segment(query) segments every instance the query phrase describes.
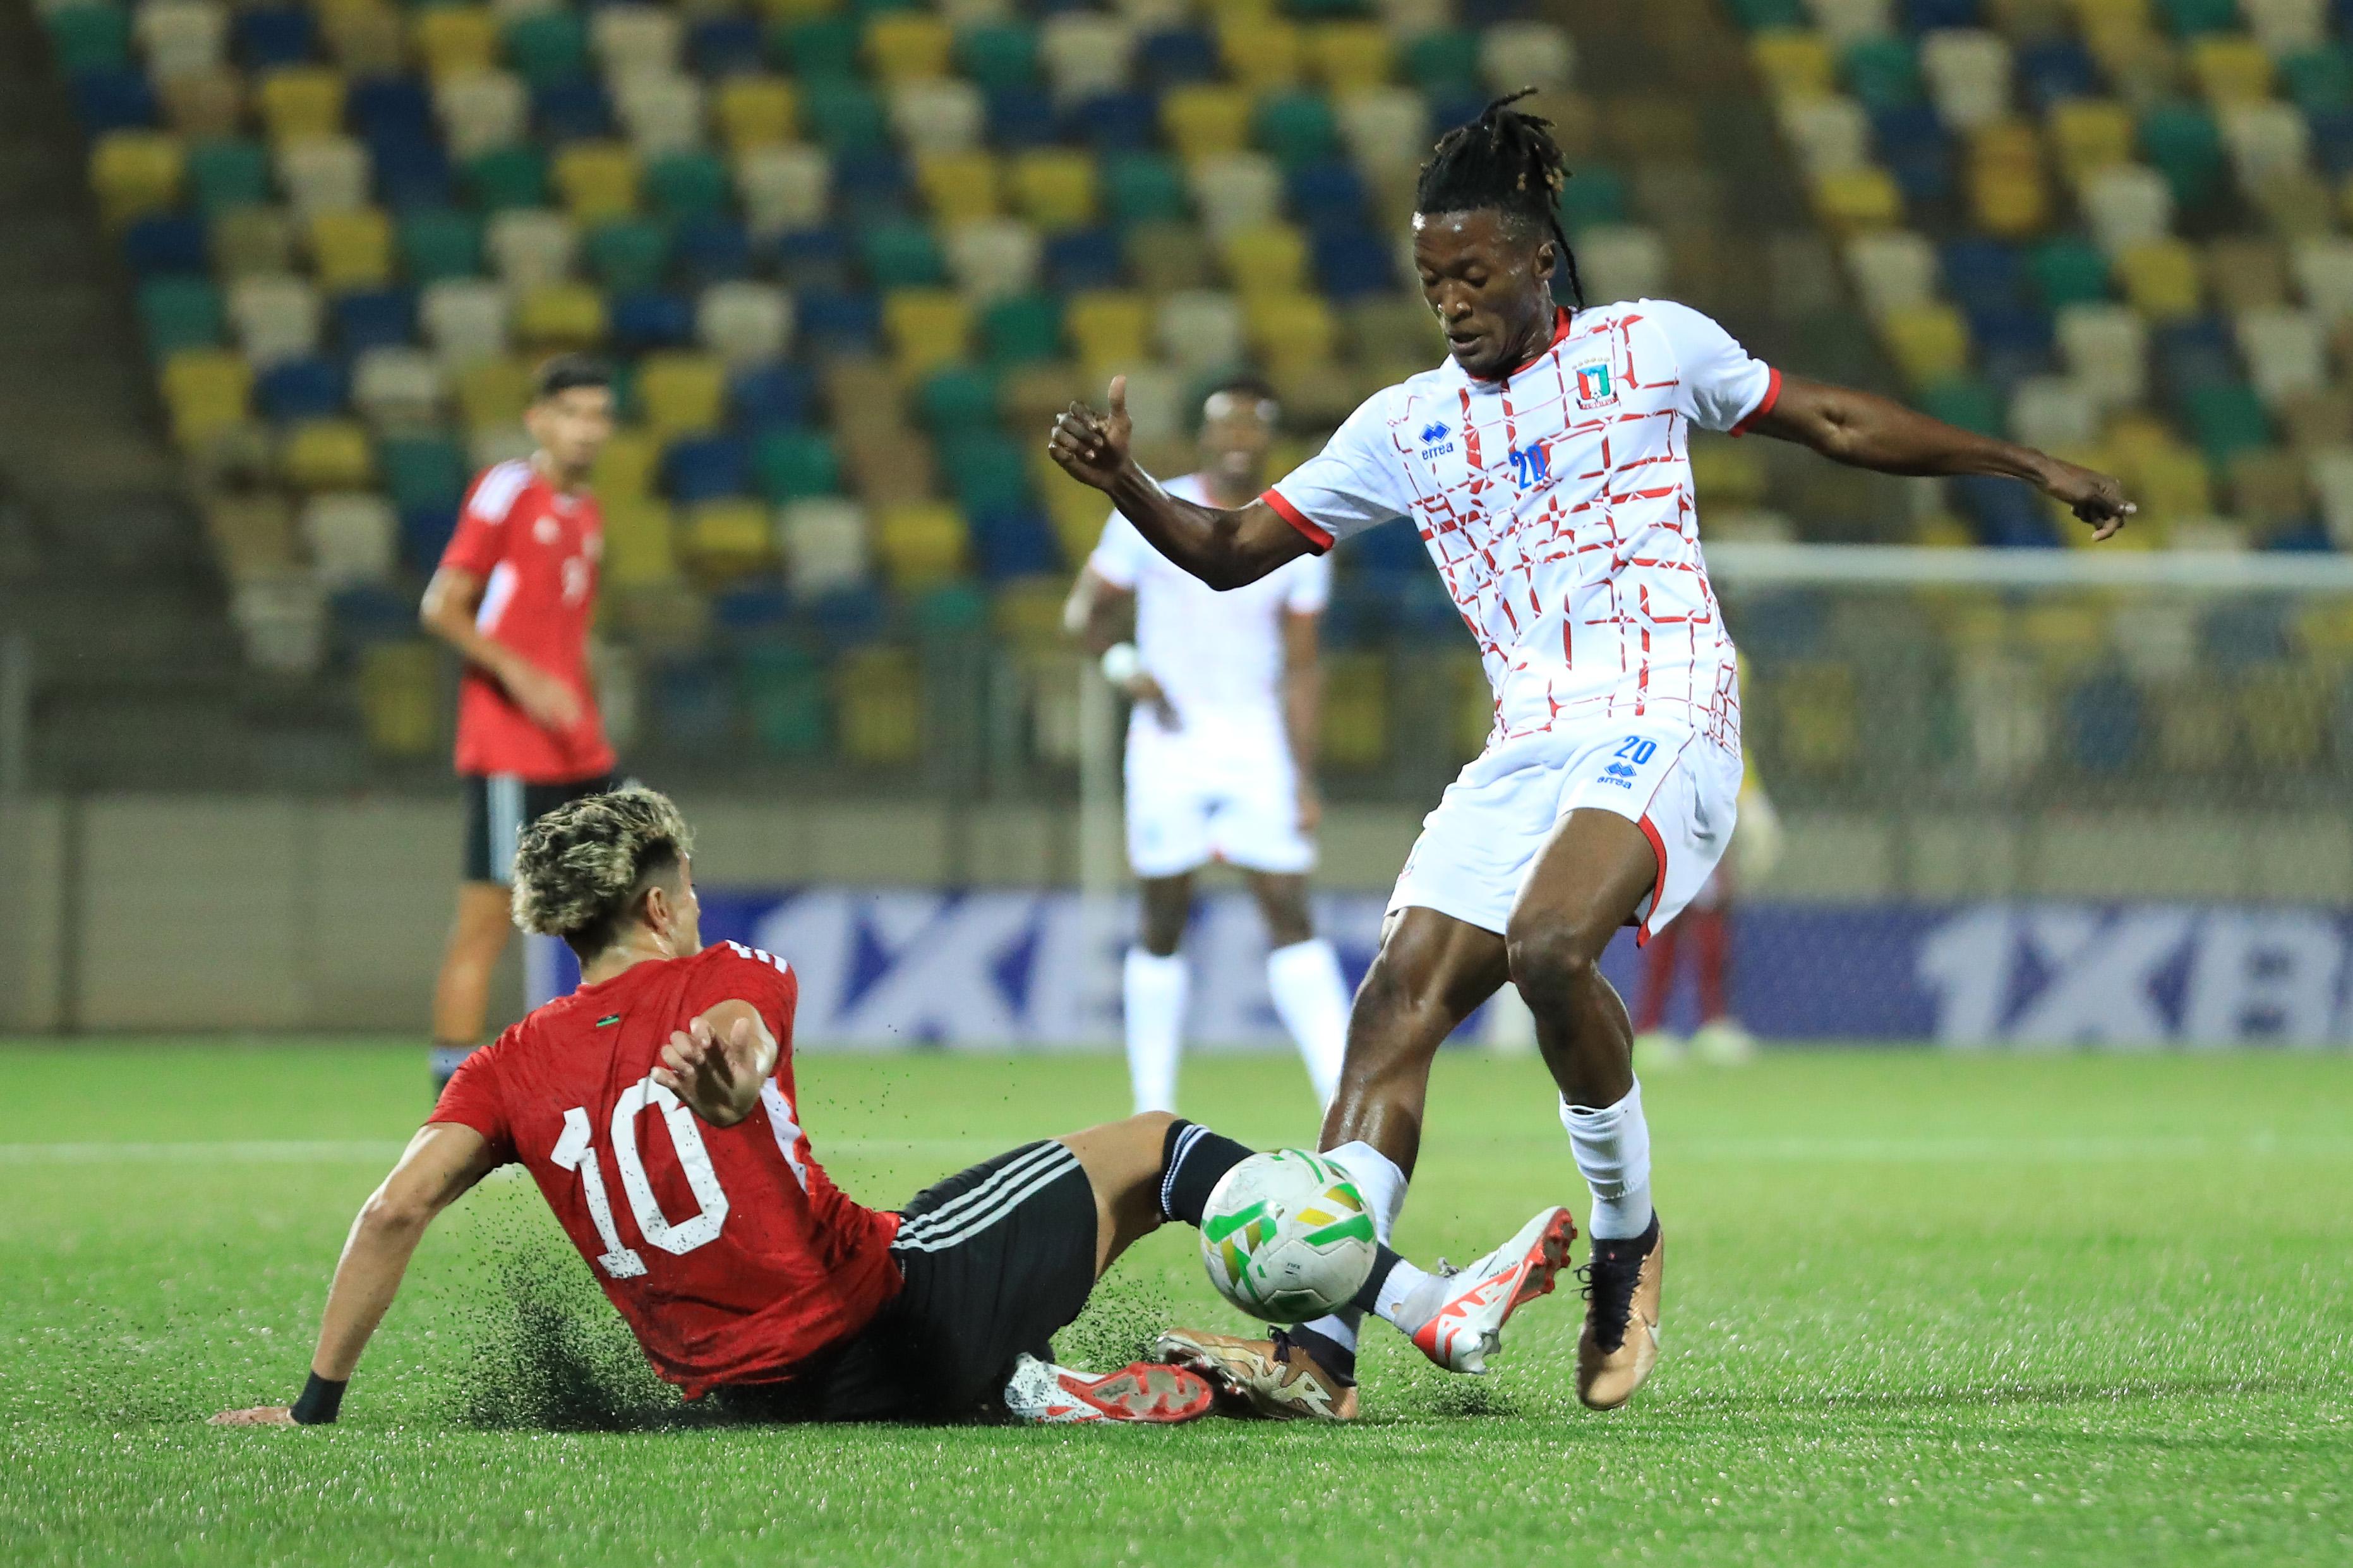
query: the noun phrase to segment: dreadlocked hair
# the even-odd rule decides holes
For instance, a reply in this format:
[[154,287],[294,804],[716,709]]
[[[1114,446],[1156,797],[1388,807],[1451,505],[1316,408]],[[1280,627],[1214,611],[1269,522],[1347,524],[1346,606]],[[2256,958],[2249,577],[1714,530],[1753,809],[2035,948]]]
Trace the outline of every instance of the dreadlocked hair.
[[643,786],[631,786],[571,802],[541,817],[522,835],[513,868],[512,907],[514,923],[523,931],[561,937],[586,957],[610,945],[637,908],[651,880],[674,869],[691,850],[692,835],[669,797]]
[[1558,200],[1569,173],[1547,120],[1510,107],[1536,90],[1528,88],[1490,102],[1476,119],[1446,132],[1419,172],[1416,192],[1416,211],[1430,214],[1492,208],[1548,232],[1556,243],[1574,305],[1581,309],[1585,302],[1575,256],[1557,216]]

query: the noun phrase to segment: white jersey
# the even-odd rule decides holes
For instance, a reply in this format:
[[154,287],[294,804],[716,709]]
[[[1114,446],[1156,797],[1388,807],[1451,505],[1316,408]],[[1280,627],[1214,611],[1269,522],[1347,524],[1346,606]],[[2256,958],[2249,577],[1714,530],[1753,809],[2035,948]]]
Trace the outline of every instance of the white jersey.
[[1678,724],[1736,752],[1739,728],[1736,658],[1704,568],[1688,451],[1688,426],[1736,432],[1774,405],[1780,379],[1709,318],[1678,302],[1643,300],[1562,313],[1550,347],[1503,382],[1477,382],[1452,361],[1375,395],[1356,411],[1318,455],[1273,487],[1263,498],[1319,548],[1395,517],[1410,516],[1476,641],[1496,700],[1489,750],[1525,737],[1639,720]]
[[[1200,738],[1206,732],[1262,730],[1271,721],[1280,733],[1285,656],[1282,620],[1287,613],[1318,613],[1329,602],[1330,563],[1320,556],[1301,557],[1252,584],[1225,592],[1215,591],[1158,553],[1123,515],[1114,511],[1088,564],[1106,583],[1135,593],[1136,647],[1143,666],[1166,695],[1184,730]],[[1188,475],[1166,484],[1171,496],[1202,504],[1212,504],[1198,476]],[[1139,706],[1131,723],[1159,729],[1151,710]]]

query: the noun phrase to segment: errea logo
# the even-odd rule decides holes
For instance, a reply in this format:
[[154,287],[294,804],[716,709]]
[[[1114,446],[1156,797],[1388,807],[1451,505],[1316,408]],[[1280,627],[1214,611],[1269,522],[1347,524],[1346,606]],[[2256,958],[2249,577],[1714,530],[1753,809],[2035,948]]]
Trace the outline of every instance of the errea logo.
[[1420,457],[1426,460],[1451,454],[1455,450],[1455,443],[1450,438],[1452,433],[1450,426],[1442,421],[1433,420],[1423,426],[1418,434],[1421,447]]

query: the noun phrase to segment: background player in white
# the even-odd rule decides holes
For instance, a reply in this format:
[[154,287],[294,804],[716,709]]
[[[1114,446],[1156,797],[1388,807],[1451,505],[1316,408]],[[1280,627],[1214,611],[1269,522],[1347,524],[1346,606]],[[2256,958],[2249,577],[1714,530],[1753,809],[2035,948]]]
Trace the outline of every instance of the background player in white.
[[[1322,1136],[1387,1226],[1394,1221],[1416,1156],[1431,1058],[1449,1032],[1508,979],[1530,1007],[1576,1159],[1592,1195],[1587,1320],[1578,1348],[1578,1395],[1599,1408],[1627,1400],[1655,1363],[1663,1249],[1651,1198],[1650,1139],[1631,1065],[1630,1019],[1598,961],[1621,925],[1662,926],[1707,879],[1732,829],[1741,767],[1735,657],[1704,572],[1687,447],[1691,427],[1767,434],[1855,467],[1912,476],[1997,475],[2031,483],[2107,539],[2131,513],[2115,479],[2017,445],[1952,427],[1878,395],[1783,375],[1750,357],[1718,324],[1683,305],[1650,300],[1586,309],[1556,209],[1565,167],[1546,124],[1504,100],[1441,139],[1418,181],[1413,257],[1424,295],[1446,333],[1448,363],[1368,398],[1318,455],[1250,506],[1219,510],[1174,498],[1131,460],[1122,383],[1113,382],[1109,416],[1075,405],[1057,421],[1050,448],[1068,472],[1103,489],[1157,550],[1214,586],[1237,586],[1391,517],[1410,516],[1479,645],[1497,702],[1492,738],[1431,814],[1398,883],[1381,951],[1355,1003],[1343,1082]],[[1198,1356],[1270,1410],[1353,1413],[1354,1322],[1332,1318],[1269,1342],[1194,1335]],[[1318,1405],[1282,1394],[1309,1382],[1346,1391]],[[1576,313],[1556,307],[1552,279],[1564,265]]]
[[[1302,555],[1244,587],[1219,594],[1153,550],[1127,520],[1114,511],[1066,605],[1066,622],[1103,660],[1106,675],[1134,702],[1124,761],[1127,853],[1143,891],[1142,937],[1124,963],[1124,1015],[1135,1110],[1174,1110],[1188,973],[1179,947],[1191,909],[1194,873],[1214,858],[1242,869],[1269,931],[1268,983],[1274,1007],[1301,1050],[1320,1104],[1328,1106],[1339,1080],[1349,998],[1334,949],[1314,932],[1306,891],[1321,808],[1314,770],[1320,691],[1317,624],[1329,597],[1330,565],[1323,557]],[[1199,470],[1170,482],[1169,492],[1210,507],[1242,507],[1258,495],[1280,411],[1267,384],[1247,376],[1224,382],[1205,398],[1199,432]]]

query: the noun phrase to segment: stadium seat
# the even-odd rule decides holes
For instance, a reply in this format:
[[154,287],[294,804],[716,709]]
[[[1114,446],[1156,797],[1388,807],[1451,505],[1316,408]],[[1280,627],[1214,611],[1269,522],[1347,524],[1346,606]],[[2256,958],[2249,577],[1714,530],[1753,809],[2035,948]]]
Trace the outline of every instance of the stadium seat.
[[176,137],[153,132],[119,130],[106,133],[91,151],[90,175],[107,223],[119,228],[147,214],[166,210],[177,205],[185,166],[184,150]]
[[946,249],[947,267],[961,291],[982,303],[1026,295],[1035,287],[1039,271],[1040,246],[1036,230],[1016,220],[993,218],[964,223],[949,230]]
[[578,246],[577,229],[565,214],[544,209],[510,209],[492,216],[485,230],[486,247],[497,274],[509,289],[518,293],[566,280],[572,276]]
[[553,184],[574,222],[586,225],[626,216],[637,211],[641,166],[635,152],[625,144],[614,142],[575,142],[558,150],[549,167]]
[[388,288],[347,291],[332,299],[332,309],[336,345],[346,355],[358,355],[378,348],[407,348],[416,338],[415,300],[408,290]]
[[316,289],[307,279],[285,275],[238,278],[227,291],[228,313],[246,355],[258,367],[313,353],[320,342],[323,306]]
[[1007,172],[1008,192],[1015,207],[1029,220],[1050,231],[1071,229],[1092,222],[1096,208],[1096,167],[1093,160],[1082,153],[1060,150],[1025,153],[1010,160]]
[[860,237],[860,251],[867,277],[876,288],[886,290],[933,287],[945,281],[945,265],[931,226],[910,219],[880,221],[867,227]]
[[890,586],[902,593],[918,592],[960,576],[966,565],[968,536],[963,518],[954,506],[944,502],[924,501],[885,507],[876,515],[873,544]]
[[[435,114],[454,156],[470,161],[493,150],[512,146],[525,135],[529,116],[529,97],[523,82],[514,75],[482,68],[450,73],[436,81],[434,91]],[[448,8],[422,11],[421,19],[456,15]]]
[[321,584],[331,592],[357,584],[383,583],[390,578],[397,559],[397,524],[392,507],[380,495],[332,491],[312,496],[302,505],[298,529],[311,568]]
[[650,290],[659,288],[669,268],[670,237],[667,226],[652,220],[627,218],[602,223],[588,231],[581,247],[589,272],[607,289],[617,293]]
[[442,363],[454,370],[482,360],[500,358],[507,352],[509,300],[505,289],[480,279],[451,279],[428,284],[421,293],[418,313],[423,335]]
[[1039,60],[1058,98],[1067,101],[1121,89],[1127,84],[1135,40],[1134,28],[1124,18],[1070,10],[1048,17],[1039,33]]
[[1150,307],[1141,297],[1123,292],[1107,291],[1082,295],[1070,301],[1064,314],[1064,329],[1092,379],[1149,359]]
[[185,175],[189,194],[199,212],[209,217],[238,206],[266,204],[271,196],[270,174],[267,152],[257,142],[238,138],[213,138],[187,145],[185,161]]
[[[214,70],[224,62],[228,16],[226,8],[199,0],[153,0],[137,10],[131,23],[150,74],[159,79]],[[69,71],[84,68],[80,64],[62,61]]]
[[472,158],[465,164],[463,183],[474,205],[491,213],[514,208],[533,208],[546,205],[549,195],[546,161],[535,147],[514,146],[495,148]]
[[590,349],[604,341],[607,329],[607,301],[601,292],[588,285],[551,281],[524,290],[517,302],[512,321],[515,336],[522,345],[545,352]]
[[670,72],[634,71],[618,79],[611,93],[617,121],[634,151],[646,160],[700,150],[704,143],[705,106],[702,84],[695,79]]
[[[154,93],[164,125],[182,136],[192,140],[234,136],[245,128],[247,95],[243,77],[231,70],[215,69],[163,76],[154,85]],[[95,132],[99,127],[93,122],[88,128]]]
[[971,332],[971,308],[965,300],[945,289],[915,288],[894,290],[883,301],[883,326],[892,346],[894,363],[901,374],[911,379],[966,354]]
[[256,101],[265,128],[273,143],[340,136],[343,128],[344,82],[341,73],[326,68],[306,66],[273,70],[261,77]]
[[1191,164],[1188,176],[1192,195],[1208,231],[1219,236],[1278,221],[1283,187],[1281,170],[1263,153],[1234,153],[1203,158]]
[[1208,84],[1173,89],[1161,99],[1163,132],[1178,156],[1189,165],[1205,157],[1245,151],[1250,143],[1251,99],[1240,89]]
[[2145,316],[2156,321],[2178,320],[2194,314],[2201,305],[2202,278],[2195,251],[2179,239],[2158,239],[2129,247],[2116,258],[2116,273],[2126,299]]
[[321,212],[351,210],[367,204],[371,184],[371,160],[364,146],[346,135],[298,139],[280,144],[275,156],[278,178],[297,215],[306,217]]
[[696,335],[705,349],[731,364],[775,359],[789,347],[791,329],[791,300],[780,289],[747,281],[722,282],[703,291],[696,307]]
[[720,83],[713,96],[712,112],[725,147],[739,156],[750,148],[772,146],[793,141],[798,130],[797,104],[791,83],[776,77],[741,74]]
[[322,417],[298,425],[283,439],[277,457],[280,474],[289,485],[302,491],[356,490],[369,487],[374,478],[374,449],[364,426],[352,420]]
[[1161,300],[1156,310],[1155,335],[1162,353],[1174,363],[1190,372],[1204,373],[1227,369],[1243,362],[1245,341],[1243,311],[1232,295],[1204,289],[1170,294]]
[[679,551],[688,567],[705,582],[722,582],[760,572],[774,563],[774,538],[769,510],[760,502],[739,500],[708,500],[686,507],[678,537]]
[[955,40],[952,29],[944,19],[915,10],[877,15],[866,26],[862,51],[879,79],[888,84],[898,84],[938,79],[947,73]]
[[1307,244],[1303,233],[1289,224],[1277,221],[1233,230],[1225,236],[1220,247],[1229,279],[1237,291],[1246,295],[1297,293],[1307,280]]
[[902,648],[861,648],[846,655],[835,668],[833,694],[843,757],[853,763],[872,767],[901,768],[918,759],[923,734],[921,672],[913,655]]
[[716,354],[695,353],[664,353],[649,355],[638,368],[635,392],[649,430],[665,441],[684,434],[717,430],[724,425],[726,400],[726,363]]
[[372,206],[344,210],[318,212],[311,217],[308,226],[309,247],[318,284],[329,291],[382,288],[392,279],[394,269],[393,226],[385,212]]
[[174,438],[184,448],[194,448],[208,437],[243,423],[248,417],[254,374],[252,364],[241,354],[225,350],[190,349],[173,353],[165,362],[160,378]]
[[741,155],[736,165],[737,188],[747,221],[755,233],[771,237],[782,231],[809,227],[824,220],[831,180],[831,164],[823,153],[803,144],[762,145]]
[[757,439],[753,450],[753,462],[759,489],[772,504],[782,506],[795,501],[834,495],[839,489],[839,472],[831,444],[822,435],[802,430],[774,430]]

